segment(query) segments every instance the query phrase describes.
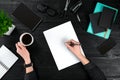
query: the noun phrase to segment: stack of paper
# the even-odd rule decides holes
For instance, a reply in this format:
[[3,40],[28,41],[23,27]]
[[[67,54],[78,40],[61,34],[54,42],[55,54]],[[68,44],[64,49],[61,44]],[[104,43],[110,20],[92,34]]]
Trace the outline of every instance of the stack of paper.
[[0,80],[5,74],[13,65],[18,59],[19,58],[15,56],[8,48],[3,45],[0,49]]
[[[47,30],[43,32],[45,37],[50,49],[54,59],[58,68],[58,70],[61,70],[65,68],[73,65],[79,62],[80,62],[73,53],[70,52],[65,45],[65,42],[71,39],[73,39],[79,42],[79,41],[72,25],[71,22],[66,22],[68,23],[65,23],[51,29]],[[81,47],[82,54],[83,53],[84,55],[84,53]]]

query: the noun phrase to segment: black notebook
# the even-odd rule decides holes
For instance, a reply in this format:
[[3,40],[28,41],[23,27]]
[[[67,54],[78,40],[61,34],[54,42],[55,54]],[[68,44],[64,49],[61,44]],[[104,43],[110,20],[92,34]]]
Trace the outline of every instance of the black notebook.
[[98,25],[101,14],[101,12],[98,13],[91,14],[89,15],[90,19],[90,20],[92,24],[93,32],[96,33],[102,32],[106,30]]
[[98,51],[100,51],[101,54],[104,54],[114,47],[116,44],[115,40],[111,38],[110,38],[106,40],[101,44],[97,47]]
[[99,22],[99,26],[100,26],[104,28],[109,28],[112,23],[113,23],[115,12],[116,11],[105,7],[103,9],[103,13],[102,11],[101,17]]
[[25,5],[22,3],[16,8],[16,9],[13,13],[14,16],[20,21],[27,26],[33,31],[37,28],[37,26],[41,23],[42,19],[38,16]]

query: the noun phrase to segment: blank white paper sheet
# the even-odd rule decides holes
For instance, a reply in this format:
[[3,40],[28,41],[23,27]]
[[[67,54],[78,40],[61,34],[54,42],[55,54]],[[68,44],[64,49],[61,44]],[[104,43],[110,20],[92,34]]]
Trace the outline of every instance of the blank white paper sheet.
[[[69,51],[65,45],[65,42],[71,39],[73,39],[77,41],[79,41],[73,27],[71,22],[70,21],[65,23],[50,29],[43,32],[47,42],[52,54],[56,64],[58,68],[58,70],[61,70],[68,67],[73,65],[79,62],[80,62],[77,58],[73,53]],[[82,49],[83,48],[81,48],[83,55],[84,53]]]

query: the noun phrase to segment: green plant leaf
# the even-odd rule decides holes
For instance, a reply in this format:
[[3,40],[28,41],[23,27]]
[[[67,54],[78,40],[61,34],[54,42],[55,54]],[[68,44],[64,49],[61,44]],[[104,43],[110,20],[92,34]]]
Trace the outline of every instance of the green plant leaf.
[[9,27],[12,27],[12,19],[8,16],[7,12],[6,14],[3,10],[0,10],[0,37],[2,35],[9,30]]

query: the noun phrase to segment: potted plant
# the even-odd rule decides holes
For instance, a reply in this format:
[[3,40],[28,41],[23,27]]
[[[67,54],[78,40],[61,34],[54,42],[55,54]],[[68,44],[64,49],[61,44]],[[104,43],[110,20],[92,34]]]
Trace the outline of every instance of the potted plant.
[[12,19],[9,17],[7,13],[6,13],[2,10],[0,10],[0,36],[6,35],[10,35],[14,29],[15,27],[12,23]]

